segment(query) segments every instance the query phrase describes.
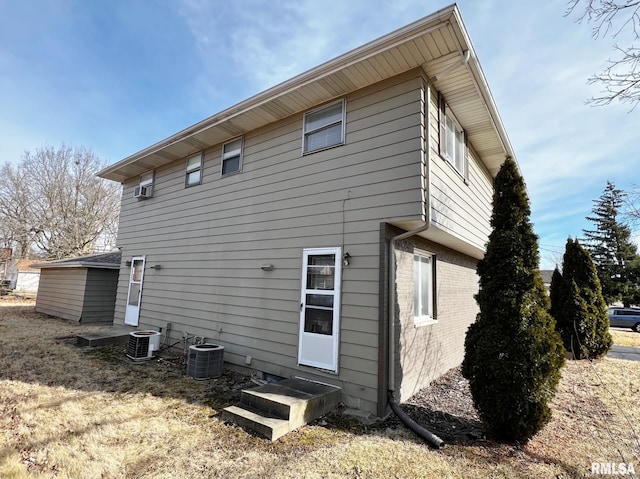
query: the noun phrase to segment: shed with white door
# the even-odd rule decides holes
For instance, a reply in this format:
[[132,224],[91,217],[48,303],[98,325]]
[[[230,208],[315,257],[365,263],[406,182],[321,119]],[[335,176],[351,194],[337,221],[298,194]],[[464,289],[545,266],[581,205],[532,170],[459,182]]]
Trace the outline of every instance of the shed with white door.
[[85,323],[109,323],[113,322],[118,277],[121,259],[120,251],[109,253],[65,259],[36,264],[33,266],[41,269],[40,279],[36,301],[36,311],[69,320]]

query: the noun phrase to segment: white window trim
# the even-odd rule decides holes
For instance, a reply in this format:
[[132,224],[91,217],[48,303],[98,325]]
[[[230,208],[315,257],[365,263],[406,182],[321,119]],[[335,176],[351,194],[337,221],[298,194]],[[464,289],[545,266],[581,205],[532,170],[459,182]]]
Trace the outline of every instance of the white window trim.
[[[436,298],[436,257],[434,254],[415,249],[413,255],[412,262],[413,276],[414,280],[413,284],[414,290],[414,312],[413,316],[414,322],[414,328],[431,325],[438,323],[437,317]],[[415,279],[415,272],[416,262],[415,257],[429,258],[429,277],[430,299],[431,303],[430,308],[430,315],[416,315],[415,306],[415,288],[417,287]]]
[[[336,102],[332,102],[304,113],[303,120],[302,151],[302,155],[306,155],[343,145],[345,144],[346,120],[346,99],[344,98]],[[311,150],[307,150],[307,136],[314,133],[338,124],[341,123],[341,138],[339,142],[334,144]],[[340,120],[324,126],[308,131],[306,127],[307,121],[307,117],[310,115],[332,107],[341,102],[342,107],[342,114]]]
[[[243,163],[244,147],[244,137],[238,137],[224,143],[222,147],[222,156],[221,160],[220,171],[221,177],[232,176],[230,175],[238,174],[242,172]],[[240,140],[239,165],[239,170],[228,173],[224,173],[224,164],[225,160],[235,157],[237,155],[233,154],[236,150],[225,154],[225,147],[229,144],[239,140]]]
[[[203,176],[204,152],[201,152],[190,156],[186,159],[185,176],[185,187],[190,187],[202,184]],[[191,173],[195,172],[200,170],[200,177],[198,182],[189,183],[188,180],[190,172]],[[199,163],[197,167],[189,168],[189,164],[190,160],[199,156]]]
[[[139,180],[138,187],[146,187],[150,194],[145,198],[150,198],[154,196],[155,182],[155,169],[147,172],[140,175]],[[143,198],[138,198],[139,201]]]
[[[440,156],[447,161],[456,172],[466,181],[468,181],[468,157],[466,133],[457,119],[444,99],[440,95],[439,122],[439,133],[440,131],[439,150]],[[460,132],[462,136],[461,148],[462,150],[462,164],[460,170],[456,165],[456,158],[450,154],[446,147],[447,141],[447,133],[446,120],[447,118],[452,121],[456,130]],[[454,137],[454,150],[457,150],[457,143]]]
[[155,171],[153,170],[140,175],[139,186],[153,186],[155,178]]

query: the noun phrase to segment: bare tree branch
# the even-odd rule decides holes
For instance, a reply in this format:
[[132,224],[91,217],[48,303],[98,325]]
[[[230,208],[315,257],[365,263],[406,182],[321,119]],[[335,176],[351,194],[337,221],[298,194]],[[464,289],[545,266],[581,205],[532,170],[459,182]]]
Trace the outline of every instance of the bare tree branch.
[[105,165],[94,153],[84,148],[73,148],[64,145],[56,149],[49,146],[25,153],[20,164],[14,168],[10,163],[3,166],[0,181],[0,222],[6,241],[18,246],[23,256],[34,247],[51,260],[93,252],[99,243],[114,245],[118,219],[121,188],[119,184],[98,178],[94,174]]
[[623,212],[623,216],[626,221],[635,226],[640,225],[640,185],[634,185],[631,190],[626,192],[625,203],[625,208]]
[[594,24],[591,37],[595,39],[608,36],[618,39],[624,34],[628,33],[629,46],[623,47],[617,45],[613,46],[617,56],[609,59],[607,67],[601,72],[589,78],[589,84],[602,84],[604,88],[600,95],[588,99],[585,103],[597,106],[607,105],[616,100],[623,103],[630,103],[633,111],[640,101],[640,49],[632,44],[640,38],[640,1],[627,0],[623,2],[607,0],[569,0],[566,16],[570,15],[580,8],[584,8],[583,13],[578,16],[578,23],[586,22]]

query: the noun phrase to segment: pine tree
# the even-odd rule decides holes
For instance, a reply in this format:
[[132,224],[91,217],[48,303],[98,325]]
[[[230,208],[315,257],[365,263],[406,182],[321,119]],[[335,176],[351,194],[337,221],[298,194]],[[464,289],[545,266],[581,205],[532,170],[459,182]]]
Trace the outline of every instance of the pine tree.
[[579,359],[586,358],[597,358],[606,354],[612,345],[612,340],[609,330],[609,321],[606,312],[606,304],[602,295],[600,282],[594,265],[590,255],[587,250],[580,245],[579,241],[568,238],[563,261],[563,271],[560,283],[552,300],[552,312],[556,321],[556,326],[562,338],[566,350],[572,353],[574,358]]
[[616,188],[613,183],[607,182],[604,192],[594,203],[591,216],[586,218],[595,224],[595,230],[583,230],[585,247],[590,253],[601,283],[602,291],[606,304],[611,304],[617,301],[621,301],[627,306],[636,302],[640,296],[640,285],[638,279],[638,266],[639,259],[636,246],[631,240],[631,231],[628,225],[619,222],[618,217],[624,201],[624,192]]
[[561,307],[562,289],[563,284],[562,281],[562,275],[559,270],[557,265],[553,272],[551,281],[549,294],[550,296],[551,307],[549,311],[551,315],[555,318],[557,324],[558,321],[559,313],[558,307]]
[[549,421],[551,413],[548,403],[555,393],[564,361],[564,349],[553,318],[548,312],[549,302],[538,267],[539,258],[537,240],[530,222],[530,207],[523,180],[514,161],[509,158],[504,163],[494,181],[493,211],[491,221],[492,231],[490,235],[485,256],[478,264],[480,290],[476,297],[480,311],[475,322],[469,327],[465,341],[465,356],[462,367],[463,374],[469,381],[474,404],[489,434],[499,440],[520,441],[529,439]]

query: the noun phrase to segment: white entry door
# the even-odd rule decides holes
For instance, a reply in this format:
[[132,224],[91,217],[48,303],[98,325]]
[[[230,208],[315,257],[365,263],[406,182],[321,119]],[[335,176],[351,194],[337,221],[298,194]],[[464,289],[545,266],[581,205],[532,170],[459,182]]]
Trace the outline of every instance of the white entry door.
[[130,277],[125,315],[125,324],[133,326],[138,326],[142,290],[145,264],[145,256],[132,257],[131,266]]
[[337,372],[338,366],[338,345],[340,308],[341,264],[341,248],[316,248],[303,250],[302,284],[298,363]]

